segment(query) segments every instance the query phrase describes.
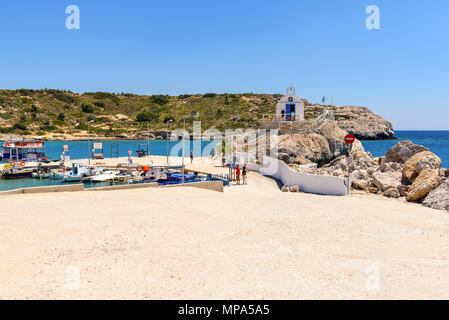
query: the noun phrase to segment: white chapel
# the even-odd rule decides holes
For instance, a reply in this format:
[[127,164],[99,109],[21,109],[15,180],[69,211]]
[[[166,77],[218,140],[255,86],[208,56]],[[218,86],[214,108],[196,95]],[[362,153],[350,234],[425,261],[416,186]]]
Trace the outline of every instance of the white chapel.
[[289,86],[286,91],[286,95],[282,97],[279,101],[276,106],[276,118],[281,121],[300,121],[304,120],[304,102],[300,98],[296,96],[296,91],[295,87]]

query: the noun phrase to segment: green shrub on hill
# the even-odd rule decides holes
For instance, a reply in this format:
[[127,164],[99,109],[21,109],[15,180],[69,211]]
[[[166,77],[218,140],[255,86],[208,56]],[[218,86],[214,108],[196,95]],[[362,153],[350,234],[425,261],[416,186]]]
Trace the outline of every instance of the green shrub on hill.
[[46,90],[47,93],[52,95],[55,98],[63,102],[68,103],[72,103],[76,100],[73,97],[59,90]]
[[7,120],[13,118],[13,116],[9,113],[0,113],[0,118]]
[[81,106],[83,112],[86,113],[93,113],[94,111],[94,109],[92,105],[88,103],[83,103]]
[[143,121],[154,121],[158,120],[159,116],[158,114],[153,112],[147,111],[146,112],[142,112],[136,115],[136,121],[140,122]]
[[84,123],[79,123],[76,127],[75,125],[75,129],[87,131],[88,129],[88,125]]
[[158,105],[164,105],[170,102],[170,97],[167,95],[155,95],[151,96],[151,102]]
[[48,132],[51,132],[57,129],[55,126],[47,124],[43,124],[45,125],[41,125],[39,128],[40,130]]
[[97,101],[93,103],[95,104],[94,105],[100,108],[104,108],[103,109],[105,108],[105,104],[102,102]]
[[15,123],[12,128],[15,130],[23,130],[23,131],[27,130],[27,128],[26,124],[25,124],[21,122],[17,122],[19,123]]

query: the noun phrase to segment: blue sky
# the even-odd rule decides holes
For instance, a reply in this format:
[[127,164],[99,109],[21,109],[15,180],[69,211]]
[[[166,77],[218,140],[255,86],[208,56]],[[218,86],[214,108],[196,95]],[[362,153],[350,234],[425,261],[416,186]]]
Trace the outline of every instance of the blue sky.
[[[333,97],[336,105],[363,105],[392,121],[395,129],[449,129],[448,103],[449,85],[449,0],[420,1],[414,0],[340,0],[286,1],[242,0],[213,1],[194,0],[188,1],[114,0],[26,1],[0,1],[0,88],[8,89],[25,88],[49,88],[68,89],[79,92],[90,91],[128,92],[143,94],[224,93],[283,93],[286,86],[291,84],[297,87],[297,94],[313,102],[319,102],[322,96]],[[372,3],[380,8],[380,30],[368,30],[365,26],[365,8]],[[66,7],[73,4],[80,8],[81,30],[66,30]]]

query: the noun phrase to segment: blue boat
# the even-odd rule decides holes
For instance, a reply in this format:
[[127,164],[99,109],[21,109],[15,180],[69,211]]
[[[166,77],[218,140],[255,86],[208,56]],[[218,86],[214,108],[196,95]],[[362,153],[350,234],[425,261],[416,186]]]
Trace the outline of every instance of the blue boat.
[[37,161],[47,160],[45,153],[44,141],[40,140],[27,140],[23,139],[25,140],[6,141],[1,148],[0,157],[0,161],[6,162]]

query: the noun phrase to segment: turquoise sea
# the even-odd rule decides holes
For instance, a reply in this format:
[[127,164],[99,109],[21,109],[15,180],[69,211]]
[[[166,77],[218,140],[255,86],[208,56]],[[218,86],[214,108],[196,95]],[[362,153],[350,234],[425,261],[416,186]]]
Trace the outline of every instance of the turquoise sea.
[[[423,145],[439,156],[442,161],[442,166],[448,168],[449,166],[449,131],[398,131],[396,133],[397,140],[373,141],[362,141],[364,148],[374,156],[383,156],[387,150],[393,146],[401,140],[410,140],[415,143]],[[46,148],[46,154],[49,159],[59,159],[64,145],[68,145],[71,159],[88,158],[88,141],[82,141],[60,142],[51,141],[45,142]],[[119,147],[119,157],[126,157],[130,148],[135,156],[140,143],[142,149],[146,149],[146,140],[136,141],[122,140],[120,141],[103,141],[103,150],[105,158],[110,157],[112,144],[117,143]],[[40,186],[60,183],[59,181],[47,179],[42,180],[34,179],[26,179],[10,180],[0,179],[0,191],[26,187]],[[167,145],[165,140],[150,141],[150,155],[166,155]],[[175,155],[182,156],[181,143],[174,141],[169,141],[169,152],[174,152]],[[205,141],[201,143],[201,149],[204,154],[211,154],[214,145],[218,142],[211,142]],[[193,147],[192,141],[189,146],[194,152],[194,156],[199,156],[200,152]],[[185,155],[189,156],[189,147],[186,142],[186,148]]]
[[418,131],[398,130],[394,132],[398,140],[367,141],[361,141],[366,151],[370,152],[374,157],[385,155],[386,151],[401,140],[410,140],[416,144],[419,144],[424,146],[441,158],[442,162],[442,167],[449,168],[449,131]]

